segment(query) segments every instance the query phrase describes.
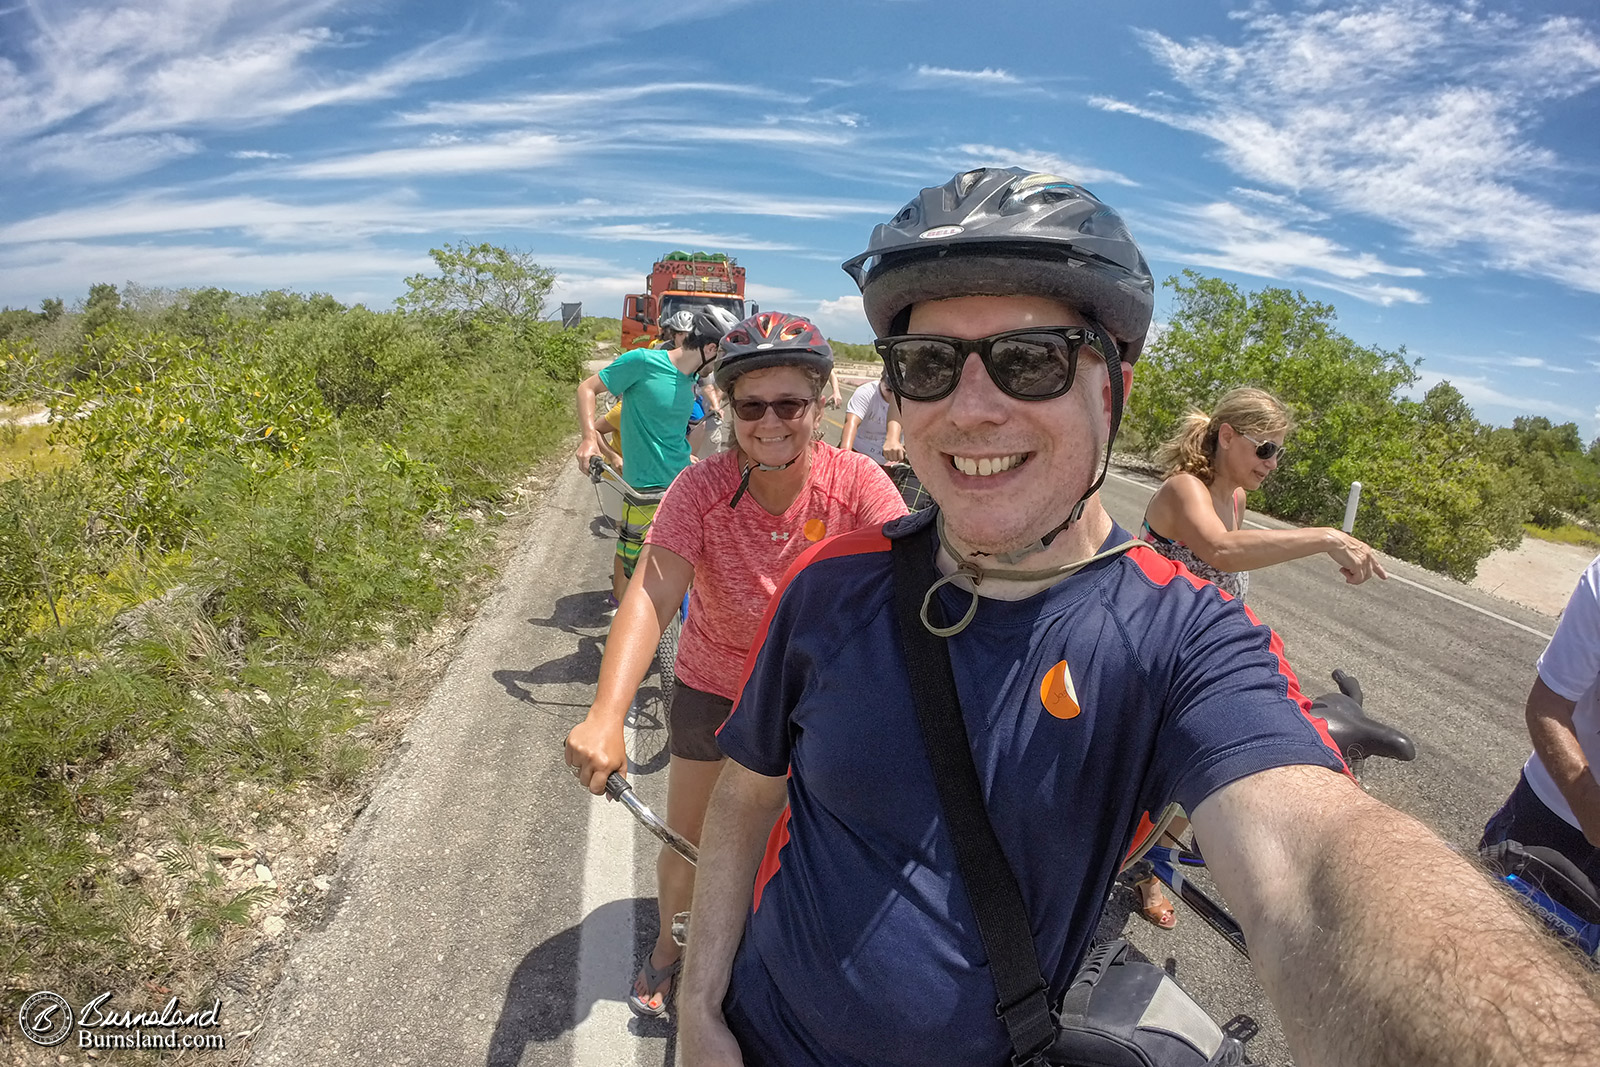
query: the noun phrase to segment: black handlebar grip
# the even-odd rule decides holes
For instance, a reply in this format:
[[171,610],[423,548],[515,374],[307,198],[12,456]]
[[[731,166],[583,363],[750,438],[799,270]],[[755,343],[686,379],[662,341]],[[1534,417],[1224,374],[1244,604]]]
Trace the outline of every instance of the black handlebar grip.
[[602,459],[598,456],[591,456],[588,467],[590,476],[592,480],[596,480],[601,477],[604,467]]
[[631,788],[625,777],[619,772],[614,771],[608,777],[605,790],[608,796],[615,800],[620,799],[624,793],[628,792]]

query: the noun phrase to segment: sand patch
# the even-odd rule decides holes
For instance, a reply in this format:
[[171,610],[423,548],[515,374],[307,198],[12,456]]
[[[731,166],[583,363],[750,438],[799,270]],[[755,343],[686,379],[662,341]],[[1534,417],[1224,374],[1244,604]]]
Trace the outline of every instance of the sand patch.
[[1495,550],[1481,561],[1472,585],[1480,590],[1554,617],[1561,614],[1582,573],[1596,557],[1595,550],[1588,547],[1553,543],[1526,536],[1516,550]]

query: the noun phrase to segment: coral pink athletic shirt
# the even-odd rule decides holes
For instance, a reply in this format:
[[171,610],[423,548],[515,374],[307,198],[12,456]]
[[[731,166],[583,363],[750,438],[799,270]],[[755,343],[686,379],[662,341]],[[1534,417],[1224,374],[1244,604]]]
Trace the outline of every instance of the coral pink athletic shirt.
[[814,443],[807,484],[782,516],[770,514],[747,492],[734,509],[729,507],[742,475],[737,451],[719,453],[681,471],[665,494],[646,535],[646,543],[674,552],[695,567],[688,617],[680,638],[676,674],[690,687],[732,699],[737,696],[745,663],[769,601],[782,577],[805,549],[825,537],[882,524],[907,513],[902,498],[884,471],[864,455],[843,452],[823,442]]

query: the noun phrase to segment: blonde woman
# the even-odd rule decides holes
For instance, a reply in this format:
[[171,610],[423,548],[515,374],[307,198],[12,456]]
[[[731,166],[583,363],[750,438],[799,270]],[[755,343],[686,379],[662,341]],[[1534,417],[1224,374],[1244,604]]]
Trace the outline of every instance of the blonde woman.
[[[1258,488],[1283,460],[1292,423],[1284,403],[1262,389],[1243,387],[1226,392],[1210,415],[1197,410],[1185,417],[1176,434],[1157,451],[1157,461],[1167,470],[1165,481],[1148,503],[1140,536],[1161,554],[1176,561],[1229,596],[1244,599],[1251,570],[1324,553],[1332,558],[1350,585],[1387,576],[1375,553],[1363,542],[1333,527],[1249,530],[1243,528],[1246,492]],[[1138,882],[1144,917],[1167,930],[1177,924],[1173,907],[1153,876]],[[1182,823],[1171,832],[1181,834]]]
[[1271,393],[1244,386],[1224,394],[1211,415],[1195,410],[1186,417],[1176,434],[1157,451],[1157,459],[1167,470],[1165,481],[1148,503],[1140,536],[1163,555],[1180,562],[1233,597],[1245,597],[1249,570],[1325,553],[1332,558],[1351,585],[1387,575],[1369,545],[1335,528],[1243,530],[1246,492],[1259,487],[1284,459],[1286,438],[1292,427],[1286,407]]

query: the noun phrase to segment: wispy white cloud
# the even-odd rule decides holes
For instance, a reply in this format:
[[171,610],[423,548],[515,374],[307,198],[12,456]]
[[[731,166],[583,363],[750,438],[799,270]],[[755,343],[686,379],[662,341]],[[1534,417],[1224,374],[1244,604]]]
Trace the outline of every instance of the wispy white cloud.
[[435,133],[416,145],[354,153],[298,164],[283,171],[287,177],[313,180],[479,174],[540,169],[569,165],[581,157],[658,153],[689,144],[775,148],[840,148],[853,143],[855,132],[841,125],[771,123],[731,124],[665,122],[597,132],[584,131],[548,132],[527,129],[474,137],[451,133]]
[[415,272],[433,269],[426,252],[406,256],[382,248],[335,248],[273,252],[235,245],[171,244],[101,244],[63,243],[30,246],[0,254],[0,291],[66,297],[87,291],[90,282],[136,280],[143,285],[179,288],[211,285],[248,291],[279,287],[305,291],[328,289],[340,297],[356,289],[388,291],[397,297],[404,288],[402,278]]
[[575,228],[567,231],[596,239],[610,241],[638,241],[659,244],[686,244],[695,246],[744,251],[789,251],[795,249],[794,245],[766,240],[741,234],[710,233],[697,229],[658,223],[641,222],[610,224]]
[[1600,292],[1600,214],[1567,206],[1546,192],[1562,176],[1563,160],[1533,139],[1544,106],[1600,86],[1600,38],[1574,17],[1536,19],[1433,0],[1369,0],[1279,14],[1262,3],[1237,16],[1243,40],[1234,46],[1208,38],[1179,41],[1151,31],[1140,34],[1145,48],[1190,92],[1191,104],[1140,105],[1105,97],[1093,102],[1103,109],[1138,115],[1212,139],[1226,163],[1245,178],[1337,210],[1380,220],[1401,230],[1414,245],[1440,256],[1550,278],[1581,291]]
[[229,158],[245,160],[256,159],[265,159],[272,160],[289,158],[287,153],[262,150],[239,150],[228,153]]
[[84,208],[74,208],[0,227],[0,246],[178,234],[237,232],[268,241],[339,241],[378,234],[492,228],[513,229],[574,214],[571,205],[454,208],[426,206],[403,196],[310,202],[294,202],[248,195],[197,199],[169,197],[157,193],[139,195]]
[[126,135],[261,122],[326,105],[387,98],[417,83],[460,74],[484,62],[494,48],[483,39],[447,36],[389,58],[374,57],[360,73],[323,70],[322,56],[361,43],[325,24],[335,6],[330,0],[213,0],[155,0],[142,4],[64,6],[36,19],[33,35],[19,35],[0,75],[0,138],[14,142],[78,118],[94,135]]
[[449,139],[436,143],[341,156],[297,165],[285,170],[288,177],[311,179],[397,177],[426,175],[437,176],[548,168],[563,164],[588,151],[589,147],[575,140],[544,133],[515,133],[479,140]]
[[[501,231],[572,232],[573,227],[596,220],[637,219],[639,226],[659,225],[663,216],[744,215],[792,219],[887,218],[899,205],[870,201],[775,196],[731,190],[704,191],[664,189],[646,197],[619,194],[611,201],[593,196],[570,200],[550,199],[542,203],[482,203],[464,207],[428,202],[403,191],[378,196],[295,200],[267,196],[239,195],[204,198],[157,191],[64,210],[0,226],[0,246],[67,241],[87,241],[177,234],[237,232],[273,242],[338,242],[390,233],[485,233]],[[698,240],[711,236],[694,229]]]
[[660,3],[655,0],[572,0],[553,16],[547,26],[541,26],[540,40],[530,47],[531,52],[556,51],[639,34],[667,25],[726,15],[736,9],[750,4],[754,0],[675,0],[671,3]]
[[795,301],[800,299],[799,294],[791,288],[762,283],[758,281],[749,281],[746,288],[746,295],[748,299],[758,302],[764,309],[797,312]]
[[33,173],[64,172],[82,180],[99,183],[116,181],[144,172],[170,160],[195,154],[200,150],[199,142],[169,133],[156,136],[100,137],[61,134],[40,138],[31,145],[27,154],[21,157],[26,170]]
[[1370,280],[1374,277],[1420,277],[1424,272],[1420,268],[1390,264],[1369,253],[1353,251],[1327,237],[1295,228],[1280,218],[1253,212],[1230,202],[1215,202],[1198,205],[1176,204],[1151,217],[1151,224],[1140,236],[1151,244],[1150,254],[1211,269],[1239,272],[1283,281],[1311,283],[1382,305],[1425,302],[1425,296],[1417,290]]
[[1050,152],[1027,148],[1010,148],[981,144],[962,144],[942,159],[943,164],[957,170],[988,166],[1006,167],[1017,166],[1062,176],[1086,185],[1095,184],[1116,184],[1136,187],[1139,183],[1117,172],[1070,160]]
[[691,80],[687,81],[661,81],[519,94],[491,99],[435,102],[415,110],[402,111],[396,118],[400,124],[465,126],[488,125],[510,125],[557,120],[567,124],[575,115],[613,113],[619,106],[641,100],[681,100],[689,96],[733,96],[803,103],[805,98],[758,86]]
[[1534,369],[1563,374],[1577,374],[1581,372],[1579,368],[1561,365],[1541,357],[1523,356],[1453,356],[1455,362],[1478,366],[1498,368]]
[[954,69],[923,64],[914,68],[914,74],[919,80],[932,81],[951,81],[992,85],[1015,85],[1021,83],[1021,79],[1003,69],[986,67],[979,70]]

